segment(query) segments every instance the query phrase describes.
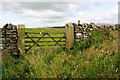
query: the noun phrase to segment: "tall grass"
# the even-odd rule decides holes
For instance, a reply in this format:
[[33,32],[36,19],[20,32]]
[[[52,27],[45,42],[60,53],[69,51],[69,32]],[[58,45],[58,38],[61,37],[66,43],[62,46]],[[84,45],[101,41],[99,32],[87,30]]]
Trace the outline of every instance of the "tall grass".
[[3,71],[2,69],[3,78],[119,78],[120,74],[118,71],[118,64],[119,66],[118,59],[119,61],[118,57],[117,42],[118,38],[111,35],[110,32],[102,31],[93,31],[92,34],[91,38],[87,39],[79,43],[75,43],[75,44],[72,49],[68,51],[68,50],[61,48],[52,49],[52,48],[48,50],[38,51],[39,52],[33,51],[29,52],[29,54],[22,54],[20,58],[21,59],[15,59],[11,56],[8,54],[4,54],[3,57]]

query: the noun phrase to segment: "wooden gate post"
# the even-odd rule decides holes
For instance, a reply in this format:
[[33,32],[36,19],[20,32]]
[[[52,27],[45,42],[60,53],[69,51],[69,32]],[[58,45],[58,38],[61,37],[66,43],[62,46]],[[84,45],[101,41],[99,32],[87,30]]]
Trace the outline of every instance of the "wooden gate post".
[[18,48],[20,51],[20,53],[25,53],[25,25],[23,24],[18,24]]
[[74,39],[74,25],[73,27],[72,23],[67,23],[69,24],[66,24],[65,28],[66,40],[66,47],[69,51],[70,49],[71,48],[73,47]]

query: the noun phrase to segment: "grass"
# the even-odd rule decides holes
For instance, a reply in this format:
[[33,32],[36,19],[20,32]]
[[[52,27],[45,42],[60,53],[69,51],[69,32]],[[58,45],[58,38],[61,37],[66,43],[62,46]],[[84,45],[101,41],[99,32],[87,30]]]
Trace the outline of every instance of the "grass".
[[36,51],[34,50],[30,51],[29,54],[22,54],[19,59],[15,59],[11,56],[8,54],[4,54],[2,58],[3,60],[3,65],[2,63],[3,68],[2,72],[3,76],[1,77],[6,78],[119,78],[120,74],[119,69],[119,61],[118,54],[119,56],[118,47],[118,36],[115,36],[118,34],[117,31],[109,31],[106,30],[102,31],[93,31],[92,34],[91,38],[90,38],[78,43],[75,43],[72,49],[70,50],[69,51],[63,48],[52,48],[41,50]]

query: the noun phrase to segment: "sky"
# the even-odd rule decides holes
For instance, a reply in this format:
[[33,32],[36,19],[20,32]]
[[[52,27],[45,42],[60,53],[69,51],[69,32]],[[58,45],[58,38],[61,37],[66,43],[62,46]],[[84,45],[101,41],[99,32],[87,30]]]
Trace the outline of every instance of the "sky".
[[69,22],[76,23],[79,19],[81,22],[82,23],[91,23],[89,22],[100,23],[117,24],[118,22],[118,4],[119,0],[99,0],[101,1],[95,0],[63,0],[65,1],[61,0],[24,0],[25,1],[17,0],[1,0],[0,5],[0,27],[7,23],[11,23],[16,25],[21,24],[25,24],[26,27],[48,27],[59,26],[63,26],[67,24],[65,23],[71,23]]

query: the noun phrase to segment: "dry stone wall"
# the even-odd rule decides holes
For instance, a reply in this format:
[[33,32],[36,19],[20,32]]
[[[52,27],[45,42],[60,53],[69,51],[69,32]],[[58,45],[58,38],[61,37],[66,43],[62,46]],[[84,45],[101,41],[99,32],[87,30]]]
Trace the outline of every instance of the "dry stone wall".
[[80,24],[79,20],[78,23],[79,24],[73,23],[74,27],[74,38],[76,42],[78,42],[84,40],[86,38],[91,37],[91,31],[96,30],[110,29],[114,31],[118,30],[119,26],[118,24],[112,25],[99,25],[91,22],[90,24],[86,23],[82,24]]
[[9,53],[11,53],[13,55],[19,55],[18,45],[17,44],[18,40],[17,27],[16,25],[9,24],[5,24],[1,30],[2,34],[1,39],[2,37],[2,46],[3,52],[6,51]]

